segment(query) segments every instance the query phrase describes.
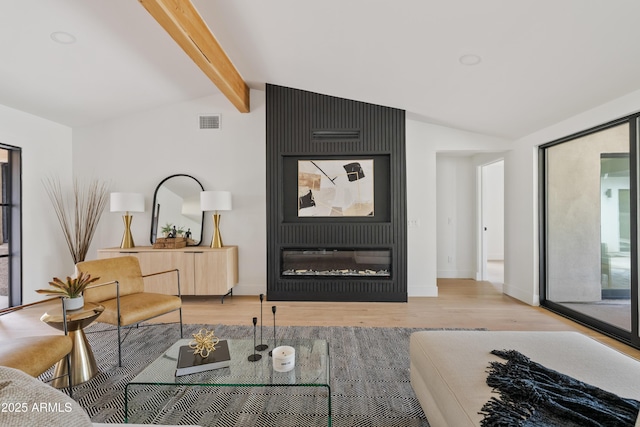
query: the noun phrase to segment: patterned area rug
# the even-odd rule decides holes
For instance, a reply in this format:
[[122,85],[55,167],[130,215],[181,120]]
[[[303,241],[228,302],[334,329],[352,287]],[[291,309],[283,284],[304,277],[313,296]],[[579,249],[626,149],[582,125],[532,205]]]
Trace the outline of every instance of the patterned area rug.
[[[398,427],[429,426],[409,381],[409,337],[412,332],[425,329],[344,327],[277,327],[277,341],[289,338],[310,338],[327,340],[330,345],[332,409],[332,423],[338,427]],[[326,389],[306,387],[232,388],[198,387],[156,387],[134,397],[145,400],[148,411],[138,413],[138,418],[128,421],[161,424],[197,424],[203,426],[324,426],[328,425]],[[123,346],[123,367],[117,367],[117,336],[115,331],[97,332],[105,328],[101,323],[87,327],[87,334],[101,372],[91,380],[74,388],[74,397],[87,411],[93,422],[124,422],[124,387],[131,379],[179,338],[179,326],[172,324],[132,329]],[[215,329],[216,336],[226,339],[253,339],[253,327],[218,325]],[[204,325],[185,325],[184,337],[189,338]],[[271,347],[272,343],[272,329],[264,328],[264,342]]]

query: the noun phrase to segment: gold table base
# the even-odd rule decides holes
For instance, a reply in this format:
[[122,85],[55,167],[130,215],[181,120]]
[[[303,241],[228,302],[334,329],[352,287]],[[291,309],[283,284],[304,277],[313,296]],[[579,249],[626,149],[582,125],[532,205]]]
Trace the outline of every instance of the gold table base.
[[[73,348],[70,357],[72,385],[77,385],[87,381],[94,377],[99,371],[93,353],[83,330],[80,329],[76,331],[70,331],[69,334],[73,341]],[[60,388],[64,388],[68,387],[67,365],[65,357],[56,363],[53,377],[55,378],[51,383],[53,387]]]
[[[73,347],[70,355],[72,384],[74,386],[87,381],[95,376],[99,371],[92,351],[83,329],[94,321],[104,310],[104,306],[90,302],[86,302],[82,308],[77,310],[69,310],[66,317],[68,334],[73,342]],[[67,363],[66,356],[55,365],[52,385],[57,388],[68,388]],[[41,318],[42,321],[59,330],[63,330],[63,319],[61,310],[50,313],[45,313]]]

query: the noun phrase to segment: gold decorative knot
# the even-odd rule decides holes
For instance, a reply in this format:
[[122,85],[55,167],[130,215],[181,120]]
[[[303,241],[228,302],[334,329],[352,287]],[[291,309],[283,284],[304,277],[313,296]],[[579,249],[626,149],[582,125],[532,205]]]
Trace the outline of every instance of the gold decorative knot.
[[215,346],[219,341],[220,339],[214,335],[214,330],[209,331],[205,328],[201,328],[196,334],[193,334],[194,340],[188,344],[190,348],[194,349],[194,354],[199,354],[203,358],[207,358],[211,352],[216,350]]

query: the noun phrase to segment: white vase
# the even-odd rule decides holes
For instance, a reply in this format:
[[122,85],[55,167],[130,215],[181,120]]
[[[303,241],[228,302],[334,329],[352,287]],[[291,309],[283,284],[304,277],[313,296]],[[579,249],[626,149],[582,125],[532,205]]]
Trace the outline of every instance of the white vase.
[[73,298],[69,298],[65,297],[64,302],[66,310],[77,310],[83,308],[84,304],[84,298],[81,294],[80,296]]

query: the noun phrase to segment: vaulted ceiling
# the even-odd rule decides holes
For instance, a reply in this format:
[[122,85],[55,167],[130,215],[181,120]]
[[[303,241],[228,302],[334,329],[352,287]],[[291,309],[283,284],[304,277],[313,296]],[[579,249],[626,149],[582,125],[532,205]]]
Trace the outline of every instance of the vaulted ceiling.
[[[515,139],[640,88],[640,24],[640,2],[636,0],[376,0],[193,0],[193,3],[249,87],[260,90],[269,83],[404,109],[411,118],[485,134]],[[0,9],[0,104],[74,127],[85,126],[158,106],[212,95],[220,91],[137,0],[3,0]],[[53,42],[51,35],[60,31],[63,43]],[[72,35],[75,41],[67,44],[64,32]],[[480,59],[476,65],[463,64],[467,60]]]

